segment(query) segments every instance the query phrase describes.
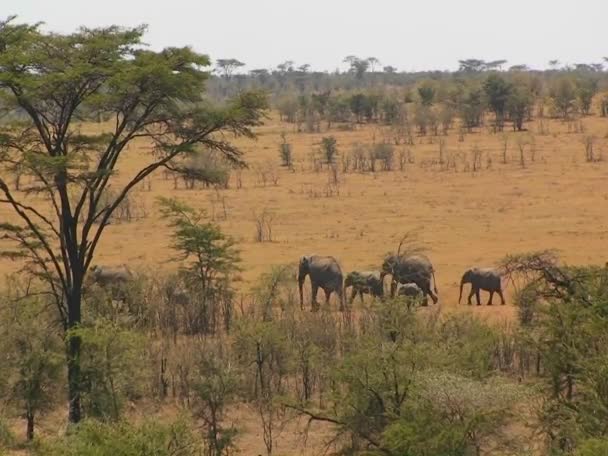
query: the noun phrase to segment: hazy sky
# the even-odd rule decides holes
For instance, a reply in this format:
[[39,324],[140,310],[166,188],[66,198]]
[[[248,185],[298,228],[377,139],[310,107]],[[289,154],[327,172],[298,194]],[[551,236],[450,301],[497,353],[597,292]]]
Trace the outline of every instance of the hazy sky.
[[345,65],[341,63],[345,55],[376,56],[383,65],[391,65],[403,70],[454,69],[459,59],[478,58],[487,60],[508,59],[508,65],[525,64],[539,68],[547,66],[548,60],[557,59],[564,63],[597,62],[608,55],[608,0],[387,0],[360,1],[356,0],[151,0],[147,1],[115,0],[1,0],[2,15],[16,14],[25,22],[43,21],[48,30],[70,32],[80,25],[97,26],[114,24],[127,25],[149,24],[149,31],[144,40],[154,48],[188,45],[214,58],[236,58],[248,64],[246,69],[273,67],[284,60],[294,60],[298,65],[306,63],[319,70],[332,70]]

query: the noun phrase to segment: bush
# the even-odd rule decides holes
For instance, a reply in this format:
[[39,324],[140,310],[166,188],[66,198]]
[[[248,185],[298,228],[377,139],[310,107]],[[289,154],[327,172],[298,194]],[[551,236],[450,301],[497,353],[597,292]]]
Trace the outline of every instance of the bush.
[[193,456],[202,454],[203,446],[199,439],[195,437],[192,426],[186,419],[181,419],[165,425],[149,421],[139,425],[135,425],[125,422],[111,424],[103,423],[93,420],[86,420],[82,422],[71,432],[65,436],[56,440],[42,443],[35,453],[42,456],[129,456],[138,455],[171,456]]
[[0,415],[0,455],[3,455],[2,450],[11,446],[15,443],[15,438],[8,425]]

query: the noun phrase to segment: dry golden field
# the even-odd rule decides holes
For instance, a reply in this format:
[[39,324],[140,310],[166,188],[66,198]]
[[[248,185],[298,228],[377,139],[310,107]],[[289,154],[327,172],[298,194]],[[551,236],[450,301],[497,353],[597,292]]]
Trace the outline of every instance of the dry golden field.
[[[390,172],[340,174],[339,195],[325,196],[329,173],[325,168],[317,172],[312,169],[310,156],[323,136],[332,135],[336,137],[340,154],[348,154],[354,143],[371,144],[390,136],[382,126],[360,126],[352,131],[333,130],[319,134],[295,133],[293,125],[282,123],[273,116],[258,131],[258,140],[237,140],[251,168],[242,172],[242,188],[236,188],[234,174],[228,190],[174,188],[173,180],[159,173],[152,177],[150,190],[139,189],[134,198],[145,207],[147,216],[140,220],[110,226],[98,250],[97,262],[108,265],[125,263],[134,268],[171,270],[178,267],[171,260],[170,233],[155,201],[158,196],[177,197],[198,208],[205,208],[223,229],[238,240],[243,257],[242,292],[246,293],[253,281],[273,264],[296,262],[301,254],[313,252],[337,256],[344,270],[379,267],[384,253],[395,248],[403,233],[415,231],[419,242],[425,246],[434,264],[442,304],[449,307],[457,304],[459,278],[465,268],[472,265],[492,265],[506,254],[548,248],[556,248],[565,262],[576,264],[603,263],[607,260],[605,248],[608,237],[608,162],[586,163],[583,138],[595,136],[595,155],[603,153],[608,161],[608,119],[588,117],[575,125],[556,120],[544,120],[543,133],[538,120],[529,124],[527,133],[504,132],[508,137],[508,164],[502,164],[503,135],[486,130],[466,135],[462,142],[455,131],[444,137],[417,137],[413,146],[398,145],[395,151],[409,149],[414,162]],[[140,166],[148,145],[140,143],[132,147],[119,163],[117,180],[125,179]],[[264,210],[273,216],[273,242],[255,242],[255,214]],[[286,132],[294,151],[295,173],[279,167],[278,149],[281,132]],[[447,156],[453,156],[457,169],[442,170],[438,163],[439,139],[446,141]],[[256,169],[261,166],[279,170],[278,183],[260,184]],[[481,169],[475,172],[470,169],[475,146],[483,152]],[[484,308],[475,312],[508,315],[512,309]],[[4,259],[0,264],[0,273],[9,273],[18,266]],[[525,168],[521,168],[518,142],[530,143],[525,148]],[[13,218],[6,207],[0,207],[0,218]],[[95,124],[84,128],[104,128]]]

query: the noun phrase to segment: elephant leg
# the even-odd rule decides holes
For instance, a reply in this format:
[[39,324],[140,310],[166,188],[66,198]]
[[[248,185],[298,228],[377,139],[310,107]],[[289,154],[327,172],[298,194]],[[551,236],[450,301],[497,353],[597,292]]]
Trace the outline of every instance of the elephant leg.
[[362,304],[364,303],[363,290],[359,290],[359,292],[360,300]]
[[313,311],[319,310],[318,309],[317,297],[318,291],[318,285],[314,284],[312,284],[312,307]]
[[505,301],[502,290],[500,289],[496,291],[498,292],[496,293],[498,293],[501,300],[501,305],[505,305]]
[[493,298],[494,292],[494,290],[490,290],[489,293],[490,293],[489,300],[487,304],[488,305],[492,305]]
[[357,293],[357,290],[353,287],[351,292],[350,303],[352,303],[356,297]]
[[425,281],[421,283],[417,283],[418,286],[423,290],[424,296],[423,295],[425,306],[427,302],[427,295],[431,297],[433,304],[437,304],[438,300],[438,298],[431,288],[431,284],[429,279],[429,281]]
[[394,280],[391,281],[390,294],[391,298],[394,298],[397,287],[397,282]]
[[472,286],[468,297],[468,305],[472,305],[471,299],[474,295],[475,294],[475,290]]
[[336,291],[339,301],[339,309],[340,311],[344,311],[345,305],[345,301],[344,303],[345,298],[344,294],[344,290],[340,285]]
[[480,306],[481,304],[480,294],[480,290],[479,288],[475,288],[475,293],[477,305]]
[[328,306],[329,306],[330,297],[331,297],[332,290],[324,289],[326,300],[325,304]]

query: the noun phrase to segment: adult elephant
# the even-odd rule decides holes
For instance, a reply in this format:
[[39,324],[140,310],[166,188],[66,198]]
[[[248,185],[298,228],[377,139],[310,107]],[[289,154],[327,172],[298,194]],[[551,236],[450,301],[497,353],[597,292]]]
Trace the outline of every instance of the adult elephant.
[[465,271],[462,277],[460,285],[459,304],[461,301],[463,288],[464,284],[469,283],[471,284],[471,289],[468,298],[468,304],[471,305],[471,299],[474,294],[476,297],[477,305],[480,305],[480,290],[488,291],[490,295],[487,305],[492,305],[493,294],[497,292],[501,299],[501,304],[504,305],[505,301],[502,290],[502,284],[501,275],[498,270],[491,268],[484,268],[474,267]]
[[358,293],[360,297],[362,303],[363,301],[363,294],[369,294],[375,297],[383,297],[383,288],[380,271],[353,271],[346,275],[344,283],[345,292],[347,288],[352,287],[352,291],[350,301],[352,303]]
[[[434,274],[434,269],[428,257],[424,255],[401,255],[391,254],[385,257],[382,267],[381,277],[382,282],[387,274],[392,276],[391,285],[391,297],[394,297],[396,289],[398,284],[414,283],[422,290],[424,298],[430,296],[434,304],[438,302],[436,281]],[[431,288],[431,278],[433,282],[433,288]]]
[[134,276],[130,269],[125,265],[114,267],[95,265],[90,268],[90,280],[100,286],[109,290],[113,299],[124,300],[127,295],[127,288],[129,284],[134,278]]
[[331,256],[309,255],[307,256],[302,256],[299,263],[299,268],[298,279],[300,302],[301,308],[303,308],[303,285],[307,275],[310,275],[310,279],[312,291],[312,306],[313,310],[318,310],[318,305],[316,299],[319,287],[324,290],[327,304],[333,291],[337,294],[340,302],[340,310],[344,310],[343,277],[342,271],[339,264],[335,258]]

